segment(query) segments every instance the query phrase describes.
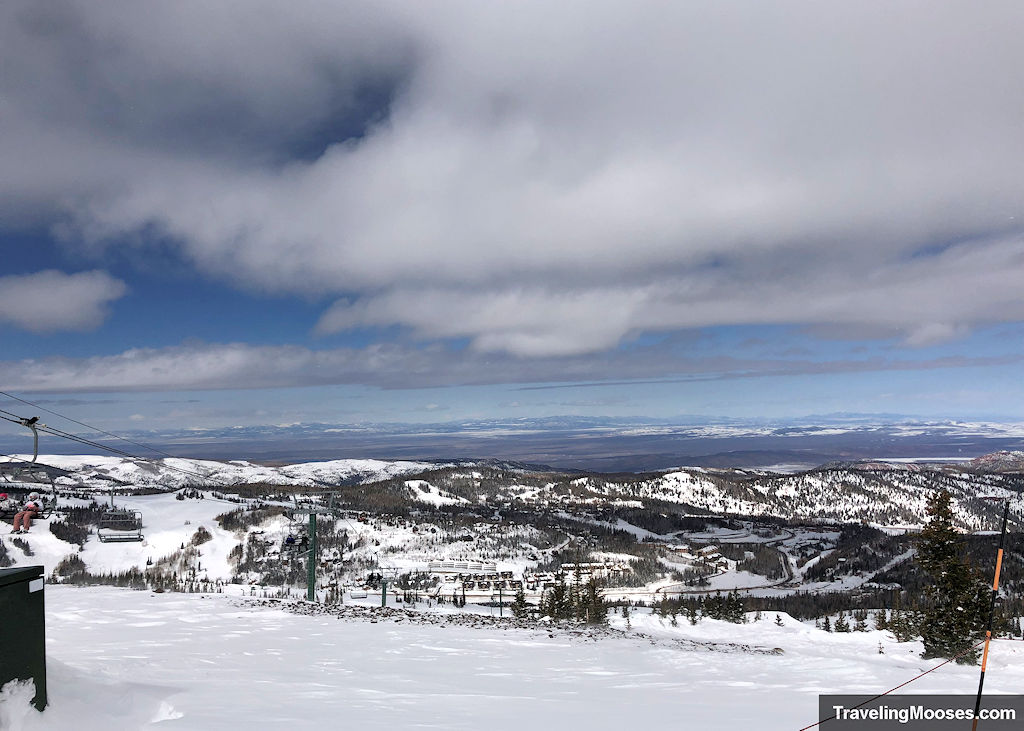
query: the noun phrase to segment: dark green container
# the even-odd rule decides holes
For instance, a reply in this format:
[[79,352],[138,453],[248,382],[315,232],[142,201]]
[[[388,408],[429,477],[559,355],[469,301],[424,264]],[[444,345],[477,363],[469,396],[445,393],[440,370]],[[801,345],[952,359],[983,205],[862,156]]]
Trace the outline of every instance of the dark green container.
[[45,648],[44,571],[42,566],[0,569],[0,687],[13,680],[33,680],[35,684],[34,706],[41,711],[47,704]]

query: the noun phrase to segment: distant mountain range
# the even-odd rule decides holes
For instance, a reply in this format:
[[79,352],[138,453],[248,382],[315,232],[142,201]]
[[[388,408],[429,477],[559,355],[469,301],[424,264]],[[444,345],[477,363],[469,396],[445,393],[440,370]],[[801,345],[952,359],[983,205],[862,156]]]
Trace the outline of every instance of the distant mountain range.
[[[744,420],[685,416],[672,419],[621,419],[565,416],[534,419],[496,419],[426,424],[311,424],[125,433],[127,438],[179,456],[217,460],[241,458],[261,463],[333,460],[344,458],[420,461],[501,459],[569,469],[609,472],[632,472],[667,469],[678,466],[807,468],[829,462],[880,459],[968,459],[1003,450],[1024,450],[1024,424],[983,421],[929,420],[890,415],[832,414],[788,420]],[[14,429],[0,435],[0,451],[25,453],[30,435]],[[42,449],[49,453],[80,454],[81,444],[44,436]],[[135,446],[87,433],[81,435],[142,456],[152,456]]]
[[981,498],[994,497],[1011,500],[1013,522],[1018,525],[1024,512],[1024,452],[1000,452],[962,463],[912,464],[875,461],[836,463],[800,472],[690,467],[644,474],[612,474],[554,471],[531,465],[501,462],[338,460],[281,465],[263,465],[239,460],[227,461],[168,459],[149,461],[112,457],[43,455],[39,462],[65,471],[55,479],[58,486],[106,490],[118,486],[171,489],[187,486],[219,488],[248,484],[307,486],[312,489],[373,483],[374,488],[411,503],[517,506],[533,510],[601,511],[632,508],[657,509],[658,504],[675,504],[691,514],[767,516],[804,522],[865,522],[889,526],[915,526],[925,523],[927,498],[938,486],[948,489],[954,498],[959,526],[972,531],[996,527],[1000,505]]

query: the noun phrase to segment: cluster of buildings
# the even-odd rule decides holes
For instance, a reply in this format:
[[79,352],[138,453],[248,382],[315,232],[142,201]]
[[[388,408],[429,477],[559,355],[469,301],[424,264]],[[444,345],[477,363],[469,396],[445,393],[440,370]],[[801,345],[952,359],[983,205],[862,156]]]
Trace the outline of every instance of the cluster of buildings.
[[631,569],[627,562],[562,563],[558,571],[541,572],[525,571],[521,579],[516,577],[513,571],[498,571],[496,563],[473,561],[434,561],[428,563],[428,572],[441,578],[437,591],[438,596],[463,596],[478,598],[482,595],[489,597],[501,594],[511,595],[521,589],[534,595],[556,586],[559,582],[588,581],[591,577],[602,579],[626,575]]
[[694,566],[706,567],[718,570],[727,570],[730,566],[729,560],[722,555],[718,547],[714,545],[703,546],[698,549],[684,544],[674,544],[668,547],[675,557]]

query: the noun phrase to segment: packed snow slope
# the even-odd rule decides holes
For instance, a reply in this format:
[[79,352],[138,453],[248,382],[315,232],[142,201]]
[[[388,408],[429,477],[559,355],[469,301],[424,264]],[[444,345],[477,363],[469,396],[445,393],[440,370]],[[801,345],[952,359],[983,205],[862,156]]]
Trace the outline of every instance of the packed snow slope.
[[[722,731],[795,731],[816,721],[818,693],[875,693],[893,687],[938,663],[919,659],[920,643],[897,644],[884,632],[829,634],[781,615],[782,626],[775,626],[774,614],[744,626],[709,620],[672,627],[668,621],[636,610],[627,629],[619,616],[614,631],[593,634],[519,627],[497,621],[469,627],[441,613],[420,624],[411,613],[367,611],[354,615],[300,614],[225,595],[161,594],[110,588],[46,587],[49,706],[41,715],[28,705],[31,690],[8,686],[0,696],[0,726],[7,731],[130,731],[146,729],[193,731],[284,728],[294,731],[334,728],[520,731],[524,728],[569,729],[701,728]],[[986,693],[1016,693],[1024,682],[1024,642],[996,641],[989,660]],[[970,692],[977,685],[977,668],[948,665],[902,690],[915,693]]]

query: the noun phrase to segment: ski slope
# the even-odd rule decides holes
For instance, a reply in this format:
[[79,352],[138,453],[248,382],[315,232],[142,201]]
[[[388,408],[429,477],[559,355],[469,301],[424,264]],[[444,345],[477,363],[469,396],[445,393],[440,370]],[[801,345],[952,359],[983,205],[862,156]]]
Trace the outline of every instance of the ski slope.
[[[793,731],[816,721],[818,693],[872,693],[893,687],[936,663],[919,659],[920,644],[896,644],[883,632],[828,634],[783,615],[783,627],[775,626],[773,614],[743,626],[705,619],[693,627],[681,617],[677,628],[656,616],[634,611],[627,631],[621,617],[613,618],[617,631],[588,634],[487,623],[481,627],[462,626],[438,614],[422,625],[399,613],[365,612],[357,616],[303,615],[225,595],[160,594],[101,587],[46,587],[49,707],[42,715],[29,707],[30,689],[8,686],[0,696],[0,728],[11,731],[127,731],[147,729],[186,731],[287,728],[292,731],[335,728],[404,730],[413,728],[506,731],[541,729],[705,728],[720,731]],[[989,662],[986,693],[1013,693],[1024,683],[1024,642],[996,641]],[[949,665],[909,686],[904,693],[971,692],[977,687],[977,668]]]

